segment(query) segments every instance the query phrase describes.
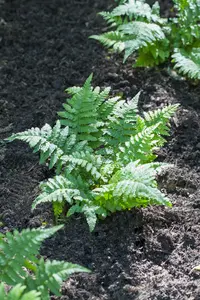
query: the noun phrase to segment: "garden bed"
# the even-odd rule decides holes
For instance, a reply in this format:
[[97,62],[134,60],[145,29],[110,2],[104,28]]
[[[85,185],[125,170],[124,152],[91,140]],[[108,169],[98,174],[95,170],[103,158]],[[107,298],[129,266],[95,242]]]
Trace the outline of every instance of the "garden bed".
[[[67,220],[65,228],[45,243],[41,253],[46,257],[78,263],[92,270],[92,274],[83,274],[72,276],[63,286],[61,299],[69,300],[124,300],[135,299],[139,300],[200,299],[200,273],[190,271],[200,262],[200,86],[169,75],[167,70],[145,69],[132,69],[130,63],[123,65],[122,58],[109,54],[96,42],[87,38],[92,34],[101,32],[105,24],[96,14],[100,11],[107,10],[114,1],[74,0],[50,0],[46,1],[26,0],[8,0],[0,3],[0,139],[7,137],[13,132],[18,132],[36,126],[40,127],[47,123],[52,125],[56,118],[56,113],[60,108],[66,97],[64,91],[67,87],[82,84],[92,71],[94,75],[94,84],[102,87],[111,86],[113,94],[123,94],[127,98],[134,96],[138,91],[142,91],[139,105],[141,109],[147,110],[157,108],[169,104],[180,103],[180,107],[172,121],[172,130],[166,146],[159,151],[159,160],[174,164],[175,165],[159,178],[160,187],[172,201],[173,208],[153,207],[117,213],[98,223],[93,233],[89,233],[85,219],[78,215]],[[54,223],[49,205],[40,206],[32,214],[30,206],[38,193],[38,183],[49,177],[50,171],[44,166],[38,165],[38,158],[24,143],[14,142],[0,148],[0,218],[2,232]],[[168,14],[168,5],[161,2],[164,14]]]

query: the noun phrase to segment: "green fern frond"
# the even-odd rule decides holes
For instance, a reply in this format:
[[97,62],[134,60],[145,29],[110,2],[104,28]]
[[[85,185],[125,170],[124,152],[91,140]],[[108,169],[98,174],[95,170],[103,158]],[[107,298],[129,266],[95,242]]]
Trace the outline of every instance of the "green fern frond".
[[107,121],[109,116],[112,115],[114,109],[116,105],[120,99],[120,97],[116,96],[117,97],[110,98],[103,102],[102,103],[99,107],[98,111],[99,117],[104,123]]
[[147,51],[147,52],[145,51],[144,53],[144,49],[148,49],[148,46],[144,48],[139,50],[138,53],[139,54],[137,58],[135,64],[134,62],[133,67],[152,67],[159,64],[160,63],[159,58],[157,59],[155,59],[151,53],[152,52]]
[[177,14],[180,20],[180,22],[184,23],[186,25],[194,24],[194,21],[199,21],[200,19],[200,1],[198,0],[174,0],[175,7],[177,11]]
[[135,129],[135,125],[137,117],[138,107],[138,102],[140,94],[139,92],[134,98],[127,102],[123,100],[118,101],[113,107],[113,110],[110,116],[109,115],[107,119],[106,127],[102,129],[103,135],[101,139],[102,143],[106,145],[107,146],[118,146],[119,143],[123,143],[129,139],[131,135],[133,135]]
[[63,129],[60,128],[60,123],[58,120],[56,124],[52,129],[51,126],[47,124],[40,129],[36,127],[23,132],[14,134],[9,138],[7,140],[11,141],[16,140],[20,140],[24,141],[28,143],[30,147],[34,149],[34,152],[40,152],[40,163],[44,163],[47,159],[50,159],[50,162],[49,167],[52,168],[60,159],[60,158],[64,153],[64,151],[60,147],[64,148],[64,145],[68,136],[68,129],[67,127]]
[[158,12],[158,7],[156,11],[154,6],[154,8],[152,8],[146,3],[144,3],[144,1],[133,0],[129,0],[123,4],[118,6],[110,13],[113,17],[118,16],[122,16],[126,15],[127,16],[131,19],[133,19],[141,21],[145,20],[149,22],[153,21],[154,22],[159,22],[160,20],[160,18]]
[[73,86],[74,87],[70,87],[65,90],[65,92],[69,93],[68,94],[73,96],[74,95],[80,92],[82,89],[81,87]]
[[53,201],[52,203],[53,211],[55,218],[57,224],[58,216],[59,218],[62,214],[64,207],[64,200],[63,202]]
[[126,141],[125,144],[119,147],[120,152],[117,154],[117,158],[119,162],[124,164],[125,166],[128,162],[138,160],[142,163],[147,163],[145,162],[153,161],[156,157],[156,155],[152,152],[156,149],[158,142],[158,141],[155,136],[154,132],[156,131],[159,124],[156,124],[156,125],[145,128],[140,132],[135,135],[130,137],[129,141]]
[[66,201],[68,203],[72,205],[74,201],[74,199],[78,199],[81,198],[79,189],[75,188],[72,182],[68,179],[61,175],[49,179],[45,182],[40,183],[40,188],[42,192],[34,201],[32,205],[32,209],[35,209],[37,205],[41,203],[50,202],[57,202],[62,204],[62,203]]
[[100,88],[99,87],[95,87],[97,88],[94,88],[93,92],[95,93],[97,97],[96,102],[97,107],[99,110],[99,107],[103,105],[106,102],[104,101],[108,101],[108,97],[111,89],[111,87],[107,87],[101,91],[100,92]]
[[83,140],[95,140],[91,133],[98,131],[95,125],[97,118],[97,113],[94,104],[96,100],[96,94],[93,93],[91,85],[92,75],[91,75],[86,81],[83,87],[78,91],[80,92],[75,93],[71,99],[69,99],[67,103],[63,105],[65,111],[57,113],[61,118],[61,124],[69,127],[72,133],[77,135],[80,141]]
[[63,106],[65,110],[57,114],[62,118],[60,122],[63,126],[68,126],[70,130],[70,135],[75,134],[77,138],[77,141],[86,141],[93,142],[97,141],[97,136],[99,129],[103,124],[102,120],[99,119],[98,111],[99,107],[105,100],[109,94],[110,88],[107,88],[102,91],[101,92],[99,86],[94,89],[91,85],[92,75],[90,75],[86,81],[83,87],[79,89],[76,86],[75,91],[71,89],[69,90],[71,94],[73,94],[72,98],[68,99],[67,102]]
[[159,41],[167,40],[162,29],[159,25],[155,24],[147,23],[139,21],[129,22],[129,23],[118,26],[117,30],[104,33],[105,34],[90,36],[102,43],[105,47],[110,48],[112,47],[115,52],[121,52],[125,49],[124,63],[128,57],[135,51],[153,44]]
[[115,0],[115,2],[119,2],[117,3],[122,4],[126,2],[128,0]]
[[[91,198],[92,199],[84,199],[84,201],[82,202],[78,202],[74,205],[68,210],[67,217],[68,217],[75,213],[83,213],[85,217],[91,233],[94,229],[97,222],[98,215],[104,218],[108,215],[106,209],[96,203],[95,204],[95,200]],[[90,196],[92,197],[93,195],[91,194]]]
[[62,261],[55,261],[57,260],[49,261],[50,260],[45,261],[42,257],[38,263],[38,266],[34,277],[28,277],[26,281],[25,281],[27,288],[27,290],[37,289],[41,294],[41,299],[45,300],[49,300],[50,299],[49,295],[49,291],[51,291],[54,295],[59,296],[61,296],[60,291],[60,286],[63,281],[68,279],[70,275],[74,273],[85,272],[90,272],[89,270],[85,268],[78,265]]
[[159,25],[155,24],[136,21],[126,24],[124,24],[118,27],[118,30],[124,34],[122,35],[129,36],[128,40],[124,42],[125,51],[124,58],[124,63],[128,57],[134,52],[139,49],[146,47],[150,44],[151,45],[159,41],[165,40],[166,38],[164,33],[162,29]]
[[175,69],[176,69],[181,73],[193,79],[200,79],[200,48],[194,48],[188,53],[182,49],[175,49],[174,53],[172,56],[173,60],[172,60],[175,64]]
[[99,188],[93,190],[94,194],[96,197],[96,201],[99,205],[112,212],[118,210],[129,209],[135,207],[145,206],[149,204],[156,204],[172,206],[170,202],[157,188],[157,184],[155,178],[157,173],[155,168],[150,164],[139,165],[139,162],[131,162],[125,167],[114,174],[110,181],[108,185],[103,185]]
[[65,163],[69,163],[73,165],[73,168],[75,168],[75,166],[79,166],[85,169],[83,170],[87,172],[88,172],[97,179],[101,178],[101,175],[98,170],[100,169],[102,164],[102,160],[100,155],[96,155],[87,151],[83,151],[81,152],[75,152],[71,155],[66,155],[62,156],[62,162]]
[[89,147],[87,145],[87,141],[77,142],[77,138],[75,134],[69,135],[69,127],[62,128],[59,119],[53,128],[47,124],[40,129],[36,127],[23,132],[18,133],[14,134],[6,140],[12,141],[15,140],[21,140],[27,142],[31,148],[33,148],[33,153],[40,152],[40,162],[41,164],[48,160],[49,162],[49,169],[52,169],[57,164],[59,170],[62,166],[62,161],[61,159],[62,155],[70,153],[74,151],[81,151],[85,149],[89,151]]
[[26,276],[26,272],[23,267],[26,267],[26,261],[36,261],[36,255],[38,254],[42,241],[52,235],[63,226],[58,226],[48,229],[35,229],[31,230],[29,229],[23,230],[20,234],[18,231],[14,231],[12,235],[9,231],[6,235],[1,236],[0,241],[0,280],[5,282],[10,285],[14,285],[19,283],[23,283],[24,279]]
[[101,215],[106,211],[101,208],[101,207],[94,204],[89,203],[89,205],[86,201],[86,204],[82,207],[82,211],[85,216],[87,223],[89,227],[91,233],[94,229],[97,221],[97,217],[99,213]]
[[113,111],[111,117],[112,119],[112,115],[114,118],[121,119],[123,118],[126,119],[127,123],[131,123],[132,124],[135,122],[137,113],[138,113],[138,103],[140,95],[140,92],[136,94],[131,100],[127,101],[122,100],[117,102],[113,109]]
[[89,37],[98,41],[104,46],[108,48],[113,48],[114,51],[119,53],[123,51],[125,48],[125,42],[127,39],[125,35],[121,32],[117,30],[115,31],[110,31],[100,35],[93,35]]
[[161,109],[158,109],[154,111],[144,112],[144,125],[148,127],[151,126],[156,126],[155,130],[154,131],[155,139],[159,141],[157,145],[158,147],[163,146],[163,145],[165,141],[164,136],[169,136],[170,124],[169,122],[171,117],[174,115],[177,110],[177,109],[179,106],[179,104],[175,104],[173,105],[169,105]]
[[3,300],[41,300],[43,299],[39,296],[41,295],[40,293],[36,291],[24,292],[26,288],[26,286],[23,286],[19,284],[14,287],[7,293],[5,291],[4,285],[2,282],[0,285],[0,299]]
[[123,22],[122,18],[121,18],[117,16],[117,17],[112,15],[112,13],[103,11],[104,12],[100,12],[99,15],[101,15],[107,23],[109,25],[112,27],[116,26],[123,23]]
[[168,134],[169,127],[166,127],[169,123],[170,118],[173,116],[179,106],[179,104],[172,104],[174,105],[169,105],[164,107],[160,109],[160,108],[156,110],[152,111],[144,112],[143,114],[144,118],[144,122],[147,126],[151,126],[155,125],[159,123],[162,123],[164,128],[162,130],[160,127],[159,131],[159,134],[166,135]]
[[127,163],[131,161],[138,160],[142,163],[153,161],[157,156],[153,153],[156,148],[161,147],[165,141],[164,137],[169,135],[170,126],[169,121],[176,111],[179,105],[176,104],[167,106],[161,109],[158,109],[154,111],[144,112],[144,118],[137,116],[137,119],[134,132],[126,142],[121,144],[119,148],[120,152],[117,153],[117,157],[118,161],[123,163]]
[[[80,266],[61,261],[51,261],[47,260],[46,263],[42,257],[39,261],[37,257],[42,241],[53,234],[64,226],[58,226],[48,229],[35,229],[31,230],[29,229],[23,230],[20,234],[17,230],[12,234],[8,232],[6,235],[2,235],[0,241],[0,280],[10,285],[18,285],[12,289],[6,299],[21,300],[50,300],[49,291],[50,291],[56,295],[60,295],[59,291],[63,280],[68,278],[73,272],[89,272],[89,270]],[[0,294],[6,297],[3,286],[2,284],[0,287]]]
[[157,65],[166,61],[170,56],[170,51],[169,44],[170,44],[168,39],[162,39],[164,40],[159,40],[152,43],[154,44],[150,44],[150,43],[146,46],[140,49],[139,48],[138,54],[138,58],[137,56],[136,63],[132,66],[139,67],[151,67]]

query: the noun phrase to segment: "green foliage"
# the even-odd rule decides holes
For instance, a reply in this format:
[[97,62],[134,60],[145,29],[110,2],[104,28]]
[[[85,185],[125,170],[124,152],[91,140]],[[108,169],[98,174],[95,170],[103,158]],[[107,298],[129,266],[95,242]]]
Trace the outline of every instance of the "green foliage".
[[193,48],[192,51],[191,51],[188,53],[182,49],[175,49],[173,56],[172,54],[173,61],[175,64],[175,66],[174,67],[180,71],[183,74],[191,78],[200,80],[200,48]]
[[170,60],[175,63],[174,67],[182,74],[192,79],[200,79],[200,0],[174,0],[174,9],[176,12],[176,16],[169,19],[160,18],[160,8],[157,1],[152,7],[143,1],[139,0],[127,0],[119,3],[119,5],[110,12],[104,12],[100,13],[112,30],[99,35],[94,35],[90,37],[100,41],[106,48],[112,48],[114,52],[120,52],[124,51],[124,61],[133,54],[137,52],[137,57],[134,65],[138,67],[154,66]]
[[157,188],[157,184],[155,179],[157,170],[162,164],[155,164],[151,163],[142,165],[137,161],[128,164],[120,170],[115,173],[111,178],[108,184],[103,185],[99,188],[97,188],[93,191],[96,195],[96,200],[98,204],[108,211],[113,212],[117,210],[128,209],[135,207],[147,206],[149,204],[155,204],[166,205],[171,206],[171,203],[165,197]]
[[87,269],[75,264],[69,263],[62,261],[51,261],[47,260],[45,262],[43,258],[39,260],[38,265],[35,272],[35,277],[30,276],[26,278],[26,282],[25,282],[28,290],[33,290],[31,289],[38,290],[41,294],[41,299],[46,300],[50,299],[49,296],[49,291],[55,295],[57,296],[61,296],[60,291],[60,286],[64,280],[68,279],[70,275],[71,275],[78,272],[88,272],[88,270]]
[[119,2],[119,4],[122,4],[126,2],[126,0],[115,0],[115,2]]
[[62,261],[53,261],[45,260],[42,258],[38,259],[39,250],[42,242],[53,234],[63,226],[57,226],[49,229],[27,229],[20,232],[15,230],[12,235],[9,231],[6,235],[2,234],[0,238],[0,280],[7,284],[15,287],[6,296],[4,289],[4,287],[1,283],[0,292],[0,299],[17,300],[15,299],[26,300],[37,300],[41,299],[46,300],[50,299],[49,292],[51,292],[58,296],[60,295],[59,290],[63,280],[67,279],[72,274],[75,272],[88,272],[88,270],[80,266]]
[[75,134],[78,141],[97,141],[97,138],[95,134],[99,131],[99,129],[102,125],[101,119],[99,119],[100,115],[98,113],[99,106],[104,106],[103,102],[108,96],[110,88],[104,89],[101,93],[98,87],[94,89],[91,86],[92,74],[86,81],[83,88],[73,88],[65,90],[72,94],[72,98],[67,101],[63,106],[65,110],[57,114],[61,117],[61,124],[69,127],[71,134]]
[[40,293],[36,291],[32,291],[25,293],[24,292],[26,289],[26,287],[19,284],[14,287],[7,293],[5,291],[4,285],[2,282],[0,285],[0,299],[3,300],[42,300],[42,298],[40,298]]
[[58,113],[60,119],[53,128],[46,124],[42,129],[34,128],[21,133],[13,134],[8,140],[12,141],[16,139],[26,141],[36,151],[41,153],[42,161],[49,163],[49,168],[55,167],[58,175],[40,184],[41,193],[33,203],[33,209],[41,203],[49,202],[53,203],[54,212],[57,218],[66,208],[66,204],[70,207],[67,212],[67,216],[77,213],[84,213],[91,231],[93,230],[98,217],[103,218],[117,210],[127,209],[153,204],[171,205],[166,197],[156,188],[156,175],[160,168],[161,164],[151,164],[156,157],[155,150],[165,143],[164,136],[169,135],[169,120],[176,110],[178,105],[170,105],[162,109],[148,112],[142,116],[138,114],[138,106],[139,94],[129,101],[122,100],[117,97],[109,98],[110,87],[101,91],[99,87],[93,88],[91,84],[92,76],[90,76],[82,87],[74,87],[67,90],[71,97],[63,106],[65,110]]
[[37,128],[32,128],[24,132],[16,134],[7,139],[11,141],[15,139],[21,140],[29,143],[30,147],[34,149],[34,153],[36,152],[40,152],[40,162],[41,164],[48,160],[49,160],[49,167],[50,169],[57,165],[60,169],[62,165],[62,162],[60,158],[64,155],[71,154],[69,153],[79,151],[83,149],[86,143],[81,143],[77,142],[76,135],[73,134],[69,135],[69,130],[68,126],[62,129],[59,119],[53,128],[48,124],[44,125],[41,129]]
[[35,200],[33,204],[33,208],[34,208],[39,204],[43,202],[52,202],[61,203],[65,201],[71,204],[73,203],[74,199],[78,199],[80,196],[80,191],[76,187],[72,180],[70,180],[63,176],[59,175],[58,177],[58,175],[53,178],[49,179],[48,180],[48,181],[41,183],[40,188],[42,190],[42,194],[39,195]]

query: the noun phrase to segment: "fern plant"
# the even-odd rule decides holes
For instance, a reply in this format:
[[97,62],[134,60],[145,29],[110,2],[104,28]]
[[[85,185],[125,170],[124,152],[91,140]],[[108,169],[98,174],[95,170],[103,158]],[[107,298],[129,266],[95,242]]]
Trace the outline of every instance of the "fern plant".
[[67,209],[67,216],[80,212],[84,214],[91,230],[93,230],[98,217],[103,218],[115,211],[154,204],[171,205],[169,201],[157,188],[156,175],[162,164],[158,163],[152,163],[156,157],[154,150],[162,146],[165,142],[164,136],[169,135],[169,120],[176,110],[178,105],[170,105],[162,109],[145,113],[141,117],[138,113],[138,105],[139,93],[130,101],[123,100],[118,97],[109,98],[110,87],[101,91],[99,87],[93,88],[91,84],[92,74],[82,87],[74,87],[67,90],[71,97],[63,104],[64,110],[58,113],[59,119],[53,128],[46,124],[42,129],[33,128],[24,132],[13,134],[8,141],[19,140],[28,142],[35,152],[40,151],[40,162],[47,161],[49,168],[56,167],[56,176],[40,184],[41,192],[33,203],[33,209],[41,203],[49,202],[53,203],[54,212],[57,217]]
[[40,293],[36,291],[24,292],[26,288],[26,287],[19,284],[15,286],[7,293],[6,294],[5,288],[3,283],[1,283],[0,286],[0,299],[3,300],[42,300],[41,296],[40,298]]
[[124,52],[124,63],[128,57],[134,54],[135,62],[134,66],[139,67],[155,66],[170,60],[174,63],[174,68],[182,74],[192,79],[200,80],[200,0],[173,0],[176,13],[176,17],[168,19],[160,17],[160,8],[157,1],[152,7],[143,0],[128,0],[119,3],[117,7],[110,12],[104,12],[100,13],[107,23],[111,28],[111,30],[100,35],[94,35],[90,37],[102,43],[106,48],[111,48],[116,52]]
[[0,281],[14,287],[7,296],[2,283],[0,287],[0,299],[17,300],[40,300],[38,299],[46,300],[50,300],[49,292],[59,296],[60,294],[59,290],[63,280],[67,279],[72,274],[76,272],[89,272],[87,269],[80,266],[62,261],[55,261],[45,260],[42,258],[38,259],[39,249],[42,242],[53,234],[63,226],[58,226],[48,229],[32,229],[34,230],[27,229],[20,232],[14,231],[12,235],[9,231],[6,235],[1,234],[0,239]]

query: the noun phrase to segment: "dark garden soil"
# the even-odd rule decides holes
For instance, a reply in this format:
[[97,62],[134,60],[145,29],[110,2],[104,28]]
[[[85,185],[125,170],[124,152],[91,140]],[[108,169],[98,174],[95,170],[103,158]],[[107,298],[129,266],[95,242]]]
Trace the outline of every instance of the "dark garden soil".
[[[101,32],[105,25],[96,14],[114,5],[114,1],[100,0],[0,0],[0,139],[6,138],[13,132],[22,131],[31,127],[41,126],[46,123],[53,124],[56,118],[56,113],[60,108],[66,97],[64,89],[70,86],[82,84],[91,72],[94,72],[94,84],[102,87],[112,86],[112,93],[123,93],[124,97],[130,98],[141,89],[140,108],[145,110],[161,107],[170,103],[180,103],[180,107],[172,122],[172,130],[166,146],[159,151],[159,160],[171,163],[175,165],[159,178],[160,188],[167,193],[173,204],[173,208],[153,207],[114,214],[97,225],[95,231],[91,234],[84,219],[78,215],[67,220],[65,228],[45,243],[42,252],[45,257],[78,263],[91,269],[92,273],[72,276],[63,286],[62,292],[63,296],[56,299],[75,300],[128,300],[132,299],[143,300],[151,299],[156,300],[195,300],[200,299],[200,273],[191,272],[192,268],[200,263],[200,88],[174,76],[170,76],[167,70],[132,70],[131,64],[123,65],[122,58],[109,54],[96,42],[87,38],[92,34]],[[31,208],[32,201],[38,193],[38,183],[51,175],[47,168],[38,164],[38,156],[32,153],[29,147],[19,142],[0,146],[0,211],[1,231],[40,226],[45,223],[52,224],[51,208],[46,204],[32,213]],[[162,14],[169,15],[170,4],[162,2]]]

